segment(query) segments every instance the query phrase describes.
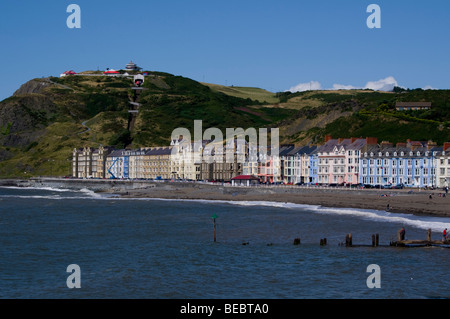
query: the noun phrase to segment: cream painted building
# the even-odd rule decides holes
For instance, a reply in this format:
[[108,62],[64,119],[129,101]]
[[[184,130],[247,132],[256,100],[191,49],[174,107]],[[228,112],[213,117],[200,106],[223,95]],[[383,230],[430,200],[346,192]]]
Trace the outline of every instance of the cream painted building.
[[87,147],[80,149],[74,149],[72,159],[72,176],[76,178],[105,178],[106,174],[105,168],[107,155],[113,150],[110,148],[101,146],[100,148],[94,149]]
[[448,187],[450,186],[450,143],[444,143],[443,149],[437,157],[436,162],[437,186],[441,188]]

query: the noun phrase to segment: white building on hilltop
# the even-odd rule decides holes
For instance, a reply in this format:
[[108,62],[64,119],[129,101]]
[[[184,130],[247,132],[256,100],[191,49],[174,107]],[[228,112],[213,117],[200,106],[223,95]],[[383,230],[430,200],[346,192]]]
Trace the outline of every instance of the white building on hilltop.
[[126,70],[129,71],[141,71],[142,69],[142,68],[137,66],[136,64],[131,61],[129,61],[131,62],[126,65]]

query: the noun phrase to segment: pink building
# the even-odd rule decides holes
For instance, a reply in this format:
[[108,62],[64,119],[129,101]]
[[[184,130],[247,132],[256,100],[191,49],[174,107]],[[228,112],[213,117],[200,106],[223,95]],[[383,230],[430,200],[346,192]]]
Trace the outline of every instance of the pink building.
[[260,179],[261,183],[273,183],[274,181],[274,161],[272,157],[273,156],[267,156],[266,158],[258,162],[258,175],[257,175]]
[[318,148],[318,156],[319,160],[318,171],[318,184],[331,184],[344,185],[359,184],[360,168],[359,163],[362,150],[368,145],[377,144],[377,138],[357,138],[343,139],[345,138],[334,139],[330,136],[326,136],[325,143],[324,145]]

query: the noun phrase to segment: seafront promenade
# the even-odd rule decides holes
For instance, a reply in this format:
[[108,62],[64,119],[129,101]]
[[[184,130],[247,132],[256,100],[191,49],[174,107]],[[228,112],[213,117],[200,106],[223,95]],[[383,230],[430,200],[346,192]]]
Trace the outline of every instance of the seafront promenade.
[[285,185],[262,185],[246,187],[242,186],[233,186],[229,184],[197,182],[166,181],[125,180],[87,179],[40,178],[34,178],[26,180],[0,180],[0,186],[31,187],[43,187],[69,189],[77,190],[86,189],[96,192],[124,198],[152,198],[194,200],[250,201],[261,201],[316,205],[328,207],[351,208],[382,210],[387,210],[392,213],[402,213],[426,216],[433,216],[450,217],[450,196],[444,196],[445,192],[441,189],[434,190],[414,189],[357,189]]

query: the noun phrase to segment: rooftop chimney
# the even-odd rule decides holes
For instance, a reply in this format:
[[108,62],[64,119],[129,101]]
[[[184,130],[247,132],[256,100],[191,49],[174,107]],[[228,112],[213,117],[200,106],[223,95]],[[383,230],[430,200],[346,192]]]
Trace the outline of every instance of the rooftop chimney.
[[366,143],[369,145],[376,145],[378,143],[378,139],[375,137],[366,137]]
[[[427,146],[427,150],[431,150],[433,148],[437,146],[437,143],[430,140],[429,142],[428,140]],[[444,149],[445,151],[445,147],[444,145]]]
[[444,152],[445,151],[450,148],[450,143],[449,142],[445,142],[443,148]]
[[382,141],[380,144],[381,149],[383,150],[387,148],[393,147],[393,143],[391,143],[388,141]]
[[352,144],[356,141],[362,138],[359,138],[351,137],[351,144]]
[[325,135],[325,143],[326,143],[331,140],[332,140],[332,136],[330,135]]

